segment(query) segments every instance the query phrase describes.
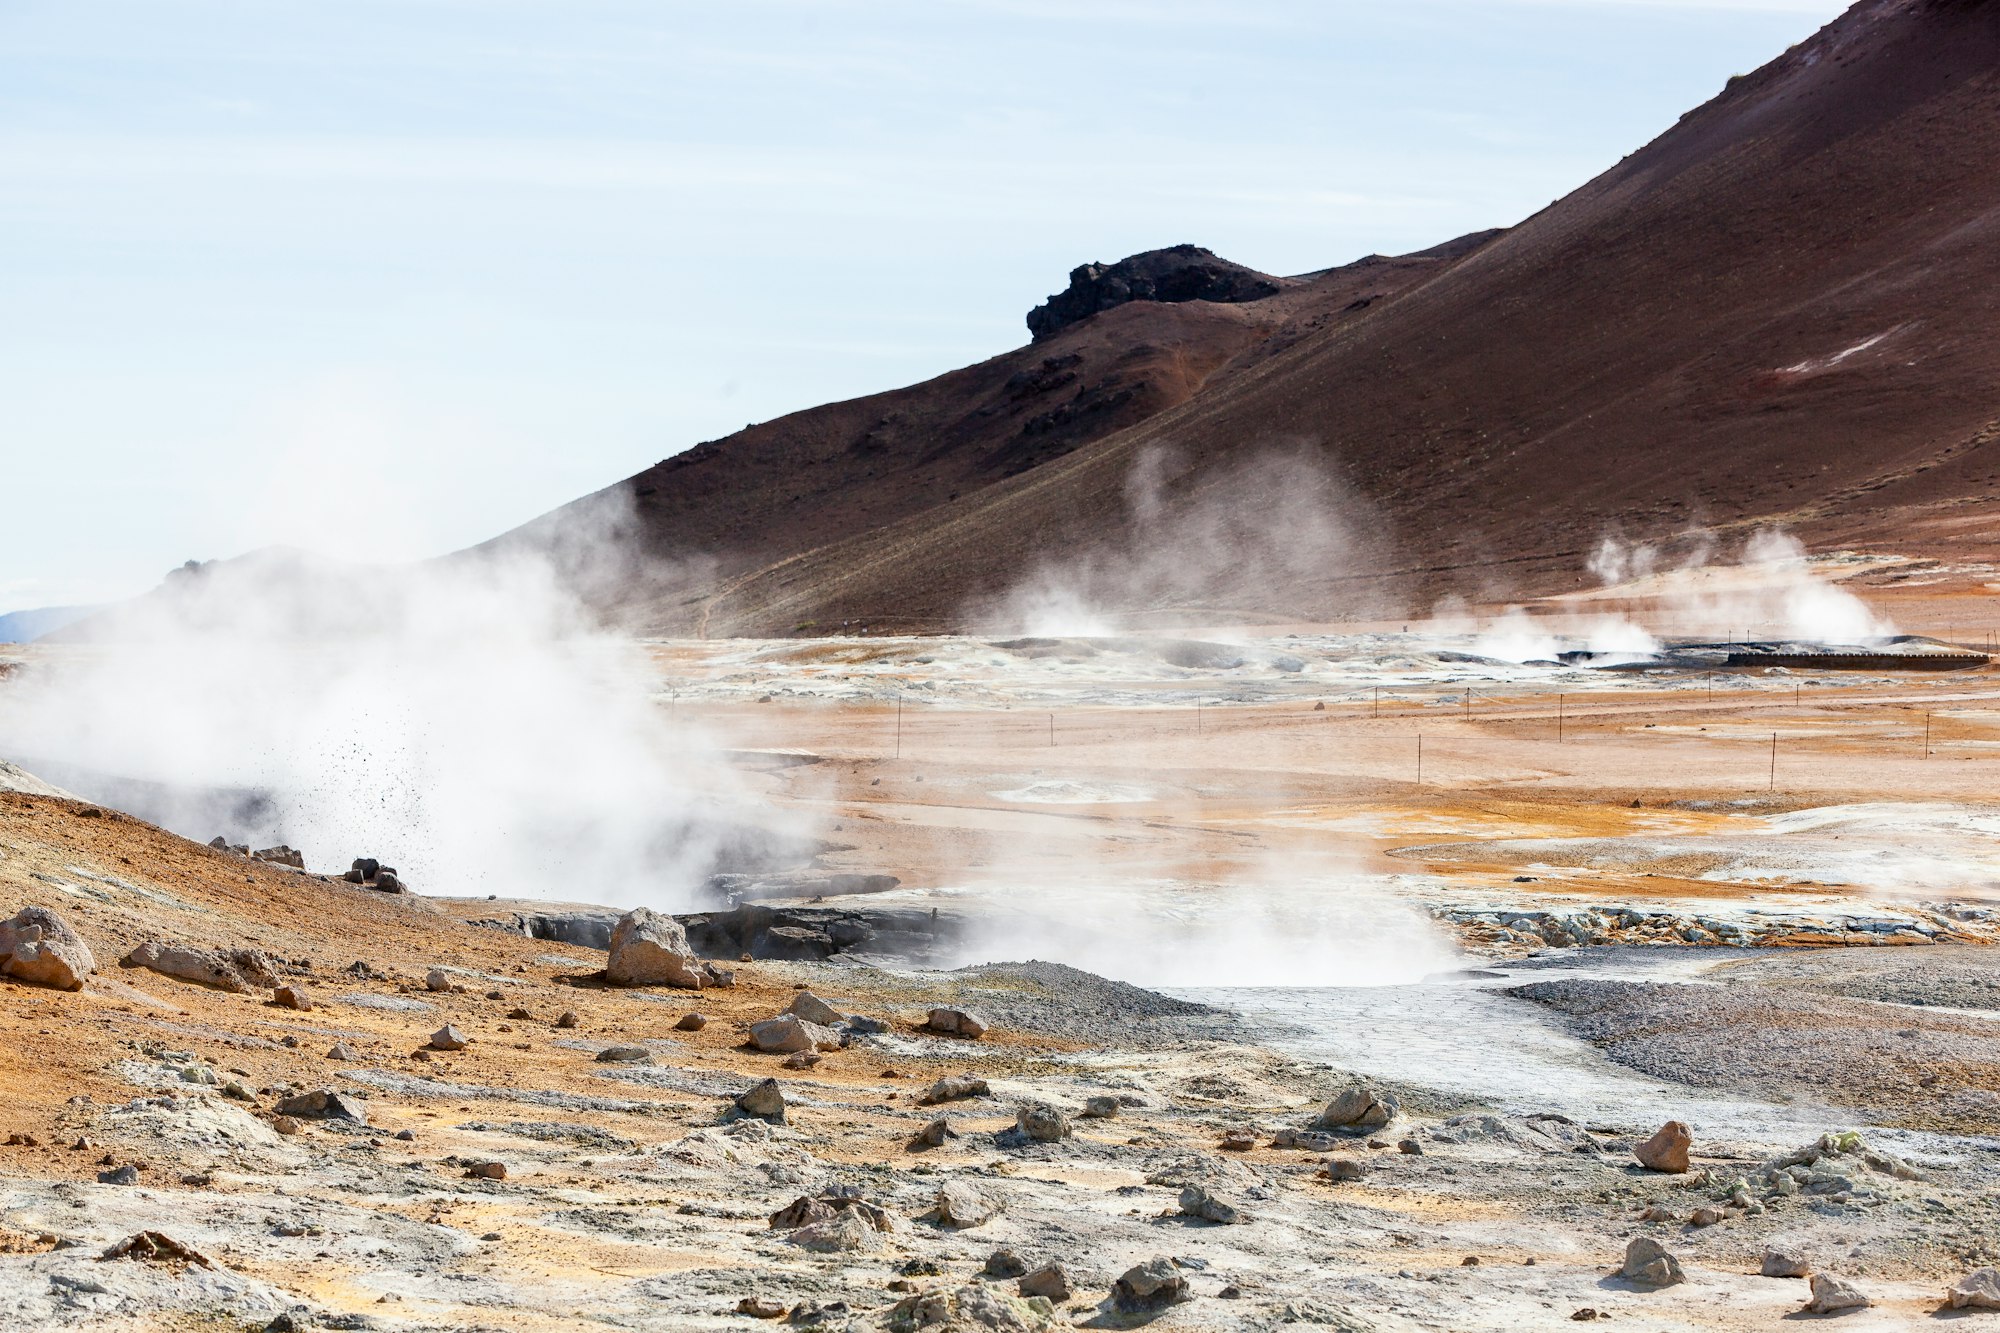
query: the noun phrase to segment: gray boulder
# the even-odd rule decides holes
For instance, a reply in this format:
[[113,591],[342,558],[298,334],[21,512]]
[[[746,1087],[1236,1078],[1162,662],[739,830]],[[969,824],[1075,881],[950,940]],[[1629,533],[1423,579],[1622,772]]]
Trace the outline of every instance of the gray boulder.
[[761,1052],[788,1054],[807,1051],[839,1049],[841,1043],[840,1035],[831,1029],[805,1020],[794,1014],[787,1013],[751,1024],[750,1031],[751,1043]]
[[1042,1297],[1058,1304],[1070,1300],[1073,1294],[1073,1286],[1066,1270],[1059,1262],[1049,1262],[1023,1276],[1019,1283],[1019,1292],[1024,1297]]
[[365,1106],[358,1100],[338,1091],[320,1089],[292,1095],[280,1100],[274,1108],[275,1115],[299,1118],[341,1120],[364,1125],[368,1122]]
[[611,933],[605,977],[610,984],[622,986],[662,985],[690,989],[734,985],[734,974],[698,959],[689,945],[684,928],[674,917],[639,907],[621,917]]
[[988,1096],[990,1091],[987,1081],[971,1074],[941,1076],[916,1098],[918,1105],[934,1105],[957,1100]]
[[2000,1310],[2000,1269],[1986,1267],[1971,1272],[1948,1289],[1947,1298],[1951,1309]]
[[973,1011],[946,1007],[937,1007],[929,1009],[925,1027],[933,1032],[973,1039],[981,1038],[991,1027],[983,1016]]
[[1394,1119],[1400,1108],[1396,1098],[1366,1085],[1358,1085],[1343,1092],[1333,1099],[1315,1121],[1315,1128],[1330,1129],[1370,1130],[1384,1127]]
[[1829,1273],[1814,1273],[1810,1281],[1810,1299],[1802,1309],[1807,1314],[1832,1314],[1866,1308],[1872,1305],[1872,1301],[1844,1278]]
[[809,991],[800,991],[787,1008],[787,1012],[814,1024],[830,1027],[843,1021],[844,1016],[832,1006]]
[[1619,1272],[1621,1276],[1634,1282],[1650,1286],[1661,1287],[1677,1284],[1685,1280],[1685,1275],[1677,1258],[1651,1237],[1637,1237],[1629,1243]]
[[766,1078],[757,1083],[735,1099],[733,1108],[742,1115],[781,1124],[785,1118],[787,1103],[780,1086],[775,1079]]
[[1797,1278],[1807,1276],[1811,1271],[1811,1264],[1806,1258],[1795,1252],[1772,1247],[1764,1250],[1760,1263],[1760,1274],[1765,1277],[1782,1278]]
[[1198,1184],[1188,1184],[1181,1191],[1177,1202],[1180,1215],[1223,1225],[1240,1224],[1250,1221],[1250,1215],[1239,1207],[1213,1194]]
[[87,945],[56,913],[43,907],[28,906],[0,924],[0,973],[32,985],[70,991],[82,990],[85,977],[96,970],[96,962]]
[[163,975],[237,994],[249,994],[283,984],[270,959],[259,950],[245,948],[212,950],[148,940],[136,947],[120,960],[120,967],[148,969]]
[[990,1198],[968,1181],[953,1179],[945,1183],[937,1192],[934,1203],[934,1214],[939,1224],[948,1228],[963,1229],[979,1226],[994,1216],[998,1209]]
[[1068,1118],[1060,1108],[1043,1103],[1027,1103],[1017,1109],[1016,1128],[1030,1139],[1041,1142],[1051,1142],[1070,1137],[1072,1131]]
[[821,1253],[855,1252],[879,1248],[882,1243],[880,1233],[858,1210],[841,1210],[830,1218],[801,1227],[791,1233],[790,1240],[805,1249]]
[[1148,1313],[1190,1299],[1189,1285],[1180,1270],[1169,1257],[1158,1256],[1127,1270],[1114,1284],[1113,1299],[1118,1311],[1129,1314]]

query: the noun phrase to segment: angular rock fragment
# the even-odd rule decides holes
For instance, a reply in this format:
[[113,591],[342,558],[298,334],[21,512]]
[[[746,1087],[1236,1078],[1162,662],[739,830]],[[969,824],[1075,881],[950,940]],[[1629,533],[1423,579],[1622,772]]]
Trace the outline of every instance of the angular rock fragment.
[[982,1271],[986,1276],[1000,1279],[1019,1278],[1027,1272],[1026,1264],[1015,1251],[1007,1247],[1002,1247],[992,1252],[986,1260]]
[[453,1025],[447,1024],[431,1035],[428,1044],[430,1049],[449,1052],[463,1050],[469,1043],[469,1039]]
[[946,1007],[936,1007],[929,1010],[925,1026],[929,1031],[973,1039],[977,1039],[990,1030],[990,1024],[980,1015],[973,1011]]
[[932,1148],[941,1147],[947,1140],[959,1137],[958,1133],[951,1125],[947,1116],[939,1115],[930,1121],[912,1137],[911,1144],[912,1148]]
[[243,948],[224,950],[212,950],[148,940],[136,947],[120,960],[120,967],[149,969],[163,975],[239,994],[249,994],[259,989],[274,988],[282,983],[270,959],[259,950]]
[[1387,1125],[1399,1112],[1399,1104],[1396,1098],[1366,1085],[1358,1085],[1348,1089],[1333,1099],[1314,1122],[1314,1127],[1322,1129],[1376,1129]]
[[1653,1136],[1634,1147],[1634,1156],[1647,1169],[1669,1174],[1683,1174],[1689,1171],[1689,1151],[1691,1147],[1691,1132],[1685,1123],[1678,1121],[1668,1121]]
[[282,985],[275,989],[273,995],[273,1003],[279,1007],[300,1011],[311,1011],[314,1007],[314,1003],[304,988],[294,985]]
[[682,1016],[675,1025],[675,1030],[688,1032],[699,1031],[705,1027],[708,1021],[705,1015],[697,1012],[691,1012]]
[[1117,1097],[1106,1095],[1088,1097],[1080,1115],[1085,1118],[1100,1119],[1116,1118],[1121,1114],[1122,1107]]
[[612,932],[605,977],[610,984],[622,986],[662,985],[690,989],[734,985],[734,973],[719,969],[697,957],[689,946],[683,926],[674,917],[639,907],[621,917]]
[[1948,1289],[1947,1298],[1949,1306],[1954,1309],[2000,1310],[2000,1269],[1985,1267],[1971,1272]]
[[1810,1280],[1810,1298],[1803,1308],[1804,1313],[1829,1314],[1870,1307],[1873,1302],[1844,1278],[1829,1273],[1814,1273]]
[[1324,1178],[1332,1182],[1351,1182],[1361,1180],[1366,1175],[1366,1167],[1359,1159],[1345,1157],[1335,1157],[1327,1160],[1320,1173]]
[[162,1232],[155,1230],[144,1230],[126,1237],[106,1249],[99,1257],[101,1261],[111,1261],[128,1258],[153,1262],[180,1262],[204,1268],[214,1268],[213,1262],[194,1248]]
[[0,973],[33,985],[69,991],[82,990],[85,977],[96,970],[96,962],[87,945],[55,911],[28,905],[6,921],[0,921]]
[[937,1192],[934,1203],[934,1216],[940,1225],[956,1229],[965,1229],[979,1226],[991,1218],[998,1210],[988,1196],[968,1181],[953,1179],[945,1183]]
[[1016,1128],[1030,1139],[1040,1142],[1053,1142],[1070,1137],[1072,1130],[1067,1116],[1060,1108],[1044,1103],[1027,1103],[1017,1109]]
[[1223,1225],[1243,1224],[1250,1220],[1250,1215],[1238,1206],[1213,1194],[1202,1186],[1190,1184],[1183,1187],[1178,1198],[1178,1210],[1181,1215]]
[[1343,1146],[1346,1141],[1341,1137],[1328,1132],[1285,1128],[1275,1132],[1270,1146],[1279,1149],[1296,1149],[1312,1152],[1329,1152]]
[[928,1290],[905,1297],[887,1312],[884,1327],[896,1330],[921,1330],[934,1333],[1038,1333],[1058,1327],[1045,1301],[1017,1298],[987,1284],[974,1283],[951,1290]]
[[851,1252],[875,1249],[881,1245],[880,1233],[855,1210],[844,1210],[827,1220],[806,1225],[792,1232],[791,1241],[808,1250],[825,1253]]
[[831,1029],[807,1021],[792,1014],[783,1014],[751,1024],[749,1032],[751,1042],[759,1051],[788,1054],[803,1051],[839,1049],[841,1042],[840,1035]]
[[1189,1299],[1191,1295],[1186,1278],[1170,1258],[1159,1256],[1134,1266],[1117,1279],[1113,1289],[1114,1304],[1120,1312],[1131,1314],[1152,1312]]
[[1810,1261],[1795,1252],[1772,1247],[1763,1251],[1760,1263],[1760,1274],[1765,1277],[1782,1278],[1806,1277],[1811,1271]]
[[652,1052],[643,1046],[608,1046],[597,1052],[594,1058],[597,1062],[610,1063],[652,1063]]
[[799,992],[787,1008],[787,1012],[807,1021],[822,1026],[830,1027],[841,1022],[844,1015],[808,990]]
[[358,1100],[338,1091],[319,1089],[288,1096],[277,1103],[274,1109],[279,1116],[344,1120],[359,1124],[367,1124],[366,1107]]
[[1023,1297],[1040,1297],[1055,1303],[1067,1302],[1073,1294],[1073,1287],[1066,1269],[1058,1262],[1051,1262],[1038,1267],[1021,1278],[1018,1289]]
[[1651,1237],[1637,1237],[1629,1243],[1619,1272],[1621,1276],[1635,1282],[1656,1287],[1662,1287],[1677,1284],[1685,1280],[1685,1275],[1677,1258]]
[[742,1115],[777,1123],[784,1122],[787,1104],[780,1086],[776,1080],[767,1078],[757,1083],[736,1098],[733,1103],[734,1109]]
[[436,993],[442,993],[451,991],[453,986],[450,975],[441,968],[433,967],[426,972],[425,983],[427,990]]
[[790,1308],[780,1302],[762,1297],[745,1297],[740,1299],[736,1307],[736,1313],[760,1319],[773,1320],[785,1317]]
[[917,1105],[935,1105],[947,1102],[991,1095],[987,1081],[969,1074],[940,1077],[917,1097]]

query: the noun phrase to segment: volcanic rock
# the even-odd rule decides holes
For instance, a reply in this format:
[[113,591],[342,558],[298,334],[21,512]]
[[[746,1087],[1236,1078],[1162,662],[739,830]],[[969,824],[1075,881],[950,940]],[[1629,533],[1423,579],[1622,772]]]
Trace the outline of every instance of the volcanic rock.
[[453,1025],[447,1024],[431,1035],[428,1045],[432,1049],[442,1051],[458,1051],[464,1049],[469,1043],[469,1039]]
[[1873,1302],[1845,1279],[1836,1275],[1825,1273],[1814,1273],[1810,1280],[1811,1297],[1803,1308],[1804,1313],[1829,1314],[1869,1307]]
[[1018,1291],[1025,1297],[1041,1297],[1058,1304],[1069,1300],[1074,1292],[1067,1270],[1058,1262],[1050,1262],[1028,1273],[1020,1279]]
[[690,948],[684,928],[674,917],[642,907],[625,914],[612,931],[605,978],[610,984],[622,986],[663,985],[689,989],[733,985],[734,974],[699,960]]
[[287,984],[277,987],[273,994],[273,1003],[277,1006],[299,1011],[311,1011],[315,1006],[309,995],[302,987]]
[[1685,1280],[1685,1275],[1677,1258],[1651,1237],[1638,1237],[1629,1242],[1619,1273],[1623,1277],[1634,1282],[1656,1287],[1662,1287],[1677,1284]]
[[1019,1278],[1027,1272],[1027,1265],[1012,1248],[1002,1247],[992,1252],[986,1260],[982,1271],[986,1276],[1000,1279]]
[[1178,1210],[1181,1215],[1224,1225],[1247,1223],[1250,1219],[1249,1215],[1239,1207],[1211,1193],[1202,1186],[1190,1184],[1183,1187],[1178,1197]]
[[979,1015],[971,1011],[953,1008],[930,1008],[925,1026],[929,1031],[973,1039],[977,1039],[989,1030],[990,1025]]
[[1114,1284],[1113,1299],[1118,1311],[1130,1314],[1152,1312],[1191,1298],[1186,1278],[1170,1258],[1159,1256],[1128,1269]]
[[95,960],[86,944],[56,913],[43,907],[28,906],[0,924],[0,973],[30,984],[68,991],[81,990],[85,977],[96,970]]
[[940,1115],[928,1122],[912,1137],[911,1146],[915,1148],[933,1148],[942,1146],[948,1139],[960,1137],[951,1125],[947,1116]]
[[734,1109],[743,1115],[781,1124],[785,1118],[787,1103],[779,1083],[774,1079],[767,1078],[757,1083],[736,1098],[733,1103]]
[[991,1218],[998,1211],[993,1201],[976,1186],[966,1180],[954,1179],[945,1183],[937,1192],[934,1202],[934,1216],[940,1225],[955,1229],[965,1229],[979,1226]]
[[688,1032],[699,1031],[706,1026],[708,1020],[705,1015],[697,1012],[691,1012],[682,1016],[675,1024],[675,1030]]
[[1633,1151],[1638,1161],[1648,1169],[1664,1173],[1683,1174],[1689,1170],[1689,1152],[1691,1145],[1691,1132],[1685,1123],[1678,1121],[1668,1121],[1650,1138],[1636,1145]]
[[2000,1310],[2000,1269],[1987,1267],[1972,1271],[1948,1289],[1947,1298],[1951,1309]]
[[1115,1118],[1120,1114],[1121,1106],[1117,1097],[1105,1095],[1088,1097],[1081,1113],[1083,1118],[1102,1119]]
[[800,991],[793,999],[785,1011],[816,1025],[830,1027],[842,1021],[843,1015],[832,1006],[809,991]]
[[1806,1258],[1794,1252],[1775,1248],[1766,1248],[1761,1255],[1760,1274],[1765,1277],[1782,1278],[1806,1277],[1811,1271],[1811,1264]]
[[802,1051],[838,1049],[841,1043],[839,1034],[830,1029],[804,1020],[792,1014],[781,1015],[751,1024],[749,1031],[750,1041],[761,1052],[786,1054]]
[[1281,288],[1274,278],[1220,258],[1206,248],[1183,244],[1135,254],[1112,264],[1088,263],[1071,270],[1069,286],[1029,312],[1025,320],[1034,341],[1040,342],[1063,329],[1100,312],[1134,301],[1173,303],[1201,300],[1227,304],[1254,301],[1276,294]]
[[249,994],[259,989],[275,987],[282,983],[269,958],[256,949],[209,950],[149,940],[134,948],[120,962],[120,967],[149,969],[163,975],[239,994]]
[[274,1108],[277,1115],[296,1118],[335,1119],[365,1125],[367,1121],[365,1106],[358,1100],[338,1091],[319,1089],[288,1096],[279,1101]]
[[651,1063],[653,1058],[650,1049],[638,1046],[611,1046],[598,1051],[595,1057],[596,1062],[613,1063]]
[[1316,1128],[1366,1130],[1384,1127],[1398,1114],[1399,1104],[1396,1098],[1365,1085],[1358,1085],[1343,1092],[1333,1099],[1314,1122]]
[[1041,1142],[1052,1142],[1070,1137],[1072,1130],[1067,1116],[1060,1108],[1044,1103],[1027,1103],[1017,1109],[1016,1128],[1030,1139]]
[[970,1074],[941,1076],[916,1098],[918,1105],[934,1105],[956,1100],[988,1096],[990,1092],[988,1081]]
[[858,1211],[844,1210],[827,1220],[800,1227],[790,1237],[793,1243],[811,1251],[826,1253],[862,1251],[877,1248],[881,1245],[880,1233]]

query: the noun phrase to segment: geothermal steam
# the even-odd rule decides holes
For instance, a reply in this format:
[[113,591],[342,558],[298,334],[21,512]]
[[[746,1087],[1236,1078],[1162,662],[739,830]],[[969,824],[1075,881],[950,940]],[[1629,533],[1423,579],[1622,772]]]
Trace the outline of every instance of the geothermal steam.
[[1266,612],[1292,619],[1330,613],[1331,607],[1316,604],[1377,537],[1363,504],[1336,478],[1329,463],[1310,448],[1265,452],[1225,471],[1198,471],[1170,449],[1151,447],[1139,454],[1126,478],[1124,537],[1049,559],[973,618],[996,632],[1052,637],[1106,636],[1133,619],[1211,613]]
[[1894,625],[1875,615],[1861,599],[1820,577],[1800,541],[1775,529],[1752,533],[1733,562],[1718,562],[1716,543],[1705,534],[1695,534],[1678,560],[1670,562],[1660,548],[1604,538],[1588,565],[1605,590],[1652,604],[1650,628],[1622,615],[1578,611],[1532,614],[1516,606],[1483,627],[1455,607],[1442,607],[1432,618],[1432,629],[1446,634],[1474,634],[1473,653],[1511,663],[1547,660],[1569,647],[1588,651],[1601,662],[1645,659],[1660,650],[1656,632],[1720,639],[1760,638],[1834,645],[1860,645],[1894,635]]
[[343,869],[354,856],[377,856],[425,892],[675,905],[720,861],[783,855],[785,835],[762,836],[746,823],[747,802],[708,736],[664,716],[643,650],[596,627],[572,593],[579,571],[575,548],[560,554],[514,550],[393,569],[342,565],[292,553],[267,553],[187,571],[101,627],[95,640],[55,652],[0,697],[0,750],[60,772],[67,785],[93,796],[92,782],[138,794],[127,806],[190,837],[285,841],[303,850],[312,869]]

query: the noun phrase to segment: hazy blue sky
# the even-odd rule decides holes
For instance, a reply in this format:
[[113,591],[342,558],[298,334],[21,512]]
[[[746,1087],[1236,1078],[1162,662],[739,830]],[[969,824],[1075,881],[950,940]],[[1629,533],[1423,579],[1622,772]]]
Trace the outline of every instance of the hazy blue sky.
[[176,563],[282,541],[360,557],[399,558],[464,546],[744,422],[910,382],[1025,342],[1022,315],[1080,262],[1188,240],[1270,272],[1302,272],[1519,220],[1587,179],[1839,12],[1837,0],[1232,0],[1230,4],[775,0],[0,0],[0,610],[140,592]]

